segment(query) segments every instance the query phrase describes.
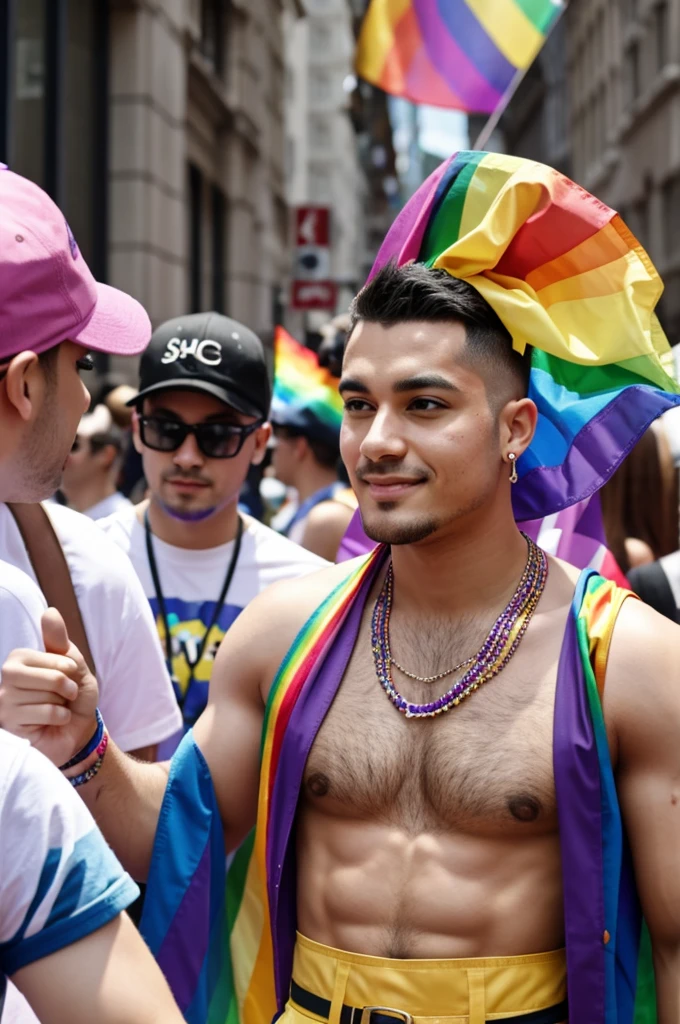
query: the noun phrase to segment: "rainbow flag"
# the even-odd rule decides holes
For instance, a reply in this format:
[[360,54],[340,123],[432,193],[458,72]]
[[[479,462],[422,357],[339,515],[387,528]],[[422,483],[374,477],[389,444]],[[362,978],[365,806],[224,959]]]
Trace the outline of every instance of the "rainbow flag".
[[[387,553],[380,547],[348,574],[303,627],[280,668],[269,698],[262,735],[260,792],[256,830],[231,859],[226,882],[222,825],[207,766],[190,732],[175,755],[161,814],[147,889],[142,932],[166,974],[187,1024],[270,1024],[288,999],[296,928],[295,815],[304,766],[319,727],[335,697],[359,631],[365,603]],[[609,644],[617,614],[626,593],[588,569],[580,577],[564,637],[558,673],[554,720],[554,766],[562,855],[570,1019],[586,1024],[653,1024],[656,1019],[649,941],[642,923],[607,744],[601,705],[601,694]]]
[[584,1024],[657,1024],[656,996],[650,936],[641,916],[631,856],[623,826],[602,707],[605,674],[611,638],[621,604],[630,594],[590,570],[585,570],[577,584],[560,657],[554,712],[553,758],[563,871],[563,893],[567,958],[569,1019]]
[[283,327],[277,326],[275,333],[275,375],[272,405],[272,418],[274,422],[301,428],[313,426],[330,441],[337,442],[343,416],[343,403],[338,390],[338,381],[326,368],[320,367],[316,353],[297,342]]
[[501,104],[517,77],[531,65],[563,7],[561,0],[371,0],[360,34],[356,59],[357,74],[387,92],[416,102],[480,113],[492,113]]
[[[295,810],[296,800],[277,798],[277,791],[296,778],[299,785],[305,761],[297,759],[282,777],[280,771],[284,737],[293,712],[297,721],[315,718],[332,700],[310,686],[345,618],[358,620],[382,551],[362,562],[329,596],[303,627],[280,668],[269,695],[262,737],[257,827],[230,859],[226,879],[223,831],[210,773],[191,731],[185,736],[173,760],[154,845],[140,930],[164,973],[187,1024],[270,1024],[277,1008],[287,999],[295,927],[294,885],[279,885],[284,871],[290,872],[292,852],[287,847],[292,822],[284,823],[281,816]],[[272,920],[290,934],[285,957],[280,960],[272,946]]]
[[671,376],[673,356],[654,311],[664,287],[648,255],[617,213],[558,172],[542,164],[512,156],[464,151],[445,161],[420,187],[395,220],[379,252],[371,277],[391,259],[401,265],[413,259],[467,281],[488,301],[510,333],[516,350],[533,347],[529,396],[538,404],[539,416],[535,438],[517,463],[519,481],[513,488],[515,519],[522,521],[544,518],[590,496],[605,482],[655,418],[680,402],[680,389]]

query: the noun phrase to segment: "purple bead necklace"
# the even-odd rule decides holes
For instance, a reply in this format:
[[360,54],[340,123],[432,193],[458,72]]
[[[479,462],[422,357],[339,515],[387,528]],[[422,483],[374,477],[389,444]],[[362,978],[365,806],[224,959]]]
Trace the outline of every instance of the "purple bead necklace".
[[494,623],[478,653],[466,663],[472,665],[449,690],[436,700],[423,704],[415,704],[406,700],[396,688],[392,675],[393,660],[390,647],[389,624],[393,600],[394,582],[393,567],[391,562],[375,605],[372,618],[371,643],[376,673],[381,686],[394,706],[408,718],[434,717],[458,705],[464,698],[500,673],[515,653],[527,629],[547,581],[548,561],[544,552],[529,538],[524,535],[528,548],[528,556],[524,571],[513,597]]

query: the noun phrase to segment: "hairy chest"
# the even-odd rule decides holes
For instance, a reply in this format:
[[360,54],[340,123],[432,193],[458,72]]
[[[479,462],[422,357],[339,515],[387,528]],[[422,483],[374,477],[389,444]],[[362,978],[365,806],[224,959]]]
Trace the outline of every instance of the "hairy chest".
[[[367,633],[362,629],[335,700],[315,740],[305,771],[304,798],[313,805],[332,814],[381,821],[412,833],[458,830],[484,834],[506,833],[514,829],[542,832],[557,828],[552,760],[553,709],[559,644],[529,644],[519,651],[504,671],[449,712],[434,719],[406,719],[389,703],[376,678]],[[413,682],[395,673],[395,680],[406,698],[423,703],[441,695],[456,677],[429,684]]]

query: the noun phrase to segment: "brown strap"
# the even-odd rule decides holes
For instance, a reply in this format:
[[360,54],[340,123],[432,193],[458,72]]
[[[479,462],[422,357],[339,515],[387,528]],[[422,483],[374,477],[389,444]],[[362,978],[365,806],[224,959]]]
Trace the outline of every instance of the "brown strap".
[[38,582],[48,605],[57,609],[63,617],[70,640],[78,647],[91,671],[96,674],[95,666],[67,562],[61,545],[48,514],[40,504],[21,504],[9,503],[8,506],[17,524]]

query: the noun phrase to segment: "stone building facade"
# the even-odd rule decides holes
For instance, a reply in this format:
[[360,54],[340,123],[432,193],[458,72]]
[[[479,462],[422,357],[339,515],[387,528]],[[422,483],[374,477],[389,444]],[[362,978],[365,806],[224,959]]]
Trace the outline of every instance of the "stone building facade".
[[680,342],[680,0],[575,0],[566,12],[567,50],[573,172],[575,177],[623,215],[629,226],[649,251],[667,286],[659,309],[662,321],[674,344]]
[[361,284],[364,258],[366,181],[360,158],[358,141],[352,117],[352,94],[356,87],[353,72],[354,45],[353,14],[350,0],[304,0],[304,18],[298,18],[293,10],[286,15],[286,148],[287,194],[291,208],[308,205],[326,207],[330,209],[330,276],[337,288],[336,309],[309,313],[287,311],[287,324],[300,338],[336,313],[344,311]]
[[262,331],[269,329],[280,316],[289,269],[289,216],[285,182],[283,13],[287,6],[302,13],[296,0],[4,0],[0,4],[0,158],[46,187],[64,209],[82,249],[98,276],[140,298],[155,323],[189,309],[218,308]]
[[619,212],[649,252],[664,280],[665,290],[658,312],[672,343],[680,343],[680,0],[570,0],[557,29],[510,105],[502,121],[505,147],[512,152],[540,159],[559,167]]

